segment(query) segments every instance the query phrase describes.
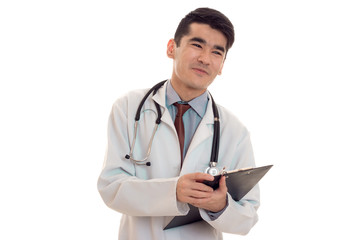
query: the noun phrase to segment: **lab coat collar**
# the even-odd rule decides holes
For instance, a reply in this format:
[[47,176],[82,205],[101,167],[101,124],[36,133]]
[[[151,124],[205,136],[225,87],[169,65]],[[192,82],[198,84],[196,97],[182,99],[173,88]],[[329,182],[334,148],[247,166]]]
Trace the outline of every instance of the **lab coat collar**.
[[[171,84],[169,79],[157,92],[158,93],[153,96],[152,95],[152,99],[160,105],[163,113],[162,120],[163,121],[170,125],[173,125],[173,123],[170,115],[166,107],[166,92],[167,84]],[[205,114],[199,126],[199,128],[202,123],[209,124],[214,124],[214,120],[212,106],[212,102],[209,92],[208,94],[208,98],[209,100]]]
[[175,131],[176,131],[171,117],[169,112],[166,107],[166,88],[168,83],[169,85],[169,81],[170,80],[166,81],[164,85],[158,90],[156,94],[152,96],[152,99],[156,102],[161,106],[161,110],[162,114],[161,121],[167,124],[168,125],[173,127]]

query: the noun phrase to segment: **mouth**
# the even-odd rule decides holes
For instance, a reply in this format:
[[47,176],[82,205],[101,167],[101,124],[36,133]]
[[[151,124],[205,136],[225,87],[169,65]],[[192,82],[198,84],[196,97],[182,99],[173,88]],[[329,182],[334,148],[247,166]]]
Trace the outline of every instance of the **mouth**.
[[209,73],[205,70],[201,68],[193,68],[193,70],[197,73],[201,75],[209,75]]

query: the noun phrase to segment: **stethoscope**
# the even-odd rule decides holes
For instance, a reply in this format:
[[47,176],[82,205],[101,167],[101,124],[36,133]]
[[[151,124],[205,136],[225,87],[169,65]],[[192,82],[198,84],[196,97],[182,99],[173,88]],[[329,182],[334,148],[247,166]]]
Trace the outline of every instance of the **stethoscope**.
[[[151,88],[145,95],[141,101],[139,105],[135,116],[134,131],[134,136],[130,150],[130,153],[125,155],[125,159],[129,159],[138,165],[142,165],[151,166],[151,162],[147,161],[150,155],[151,151],[152,143],[156,132],[161,121],[162,114],[160,107],[158,103],[154,101],[156,107],[157,113],[157,117],[153,131],[150,140],[145,158],[138,160],[133,158],[133,154],[137,135],[137,130],[140,118],[141,110],[145,102],[151,93],[155,94],[163,85],[167,80],[164,80]],[[210,166],[205,169],[205,173],[212,175],[218,175],[220,172],[217,166],[219,148],[220,136],[220,126],[218,110],[213,98],[210,93],[212,101],[212,106],[214,118],[214,130],[212,146],[211,155],[209,165]]]

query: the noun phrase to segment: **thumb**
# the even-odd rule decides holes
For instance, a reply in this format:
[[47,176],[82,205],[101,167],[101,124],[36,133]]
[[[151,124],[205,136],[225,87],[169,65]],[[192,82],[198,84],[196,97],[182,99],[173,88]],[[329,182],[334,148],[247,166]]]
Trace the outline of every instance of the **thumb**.
[[226,178],[225,176],[222,176],[219,182],[219,189],[223,191],[226,191],[227,193]]

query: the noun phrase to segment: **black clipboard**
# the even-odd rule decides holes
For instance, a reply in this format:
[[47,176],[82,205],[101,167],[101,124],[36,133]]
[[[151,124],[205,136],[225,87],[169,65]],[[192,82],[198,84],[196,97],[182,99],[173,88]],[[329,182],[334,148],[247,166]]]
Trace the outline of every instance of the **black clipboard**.
[[[261,179],[270,169],[274,165],[270,165],[266,166],[254,168],[241,169],[224,172],[220,175],[215,176],[213,181],[209,182],[209,181],[203,182],[215,189],[219,188],[219,181],[222,175],[224,175],[227,177],[226,182],[229,193],[235,201],[238,201],[246,195]],[[190,210],[187,215],[183,216],[176,216],[168,223],[164,229],[165,230],[176,227],[196,222],[202,220],[200,213],[198,208],[189,204]]]

